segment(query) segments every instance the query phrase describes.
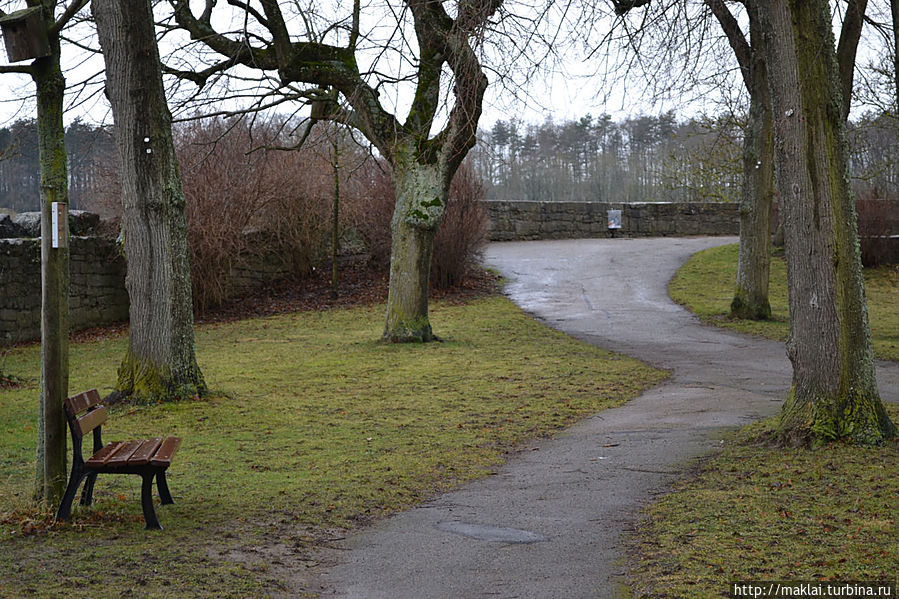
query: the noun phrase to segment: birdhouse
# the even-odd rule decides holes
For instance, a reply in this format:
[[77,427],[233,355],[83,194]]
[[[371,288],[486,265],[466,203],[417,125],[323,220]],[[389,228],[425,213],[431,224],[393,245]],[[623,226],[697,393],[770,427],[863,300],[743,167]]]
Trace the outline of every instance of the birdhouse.
[[0,27],[10,63],[49,56],[51,52],[46,27],[43,19],[41,7],[33,7],[25,9],[0,17]]

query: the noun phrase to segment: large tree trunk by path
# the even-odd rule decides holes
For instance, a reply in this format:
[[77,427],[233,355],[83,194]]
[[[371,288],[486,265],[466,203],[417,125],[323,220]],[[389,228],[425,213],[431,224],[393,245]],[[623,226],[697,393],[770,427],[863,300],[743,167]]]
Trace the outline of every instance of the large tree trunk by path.
[[848,158],[842,96],[827,0],[766,0],[761,3],[769,30],[770,54],[768,61],[775,125],[779,187],[784,217],[790,315],[790,336],[787,347],[794,373],[791,393],[782,410],[779,433],[782,440],[792,445],[837,438],[849,438],[861,444],[879,443],[895,434],[895,428],[885,412],[877,388],[858,242],[855,211],[849,187]]
[[731,315],[735,317],[762,320],[770,318],[769,288],[771,225],[774,191],[774,150],[770,92],[768,86],[764,46],[764,36],[760,34],[756,18],[751,21],[755,30],[752,34],[752,54],[749,78],[745,78],[749,88],[750,101],[749,118],[744,135],[743,164],[744,177],[740,213],[740,242],[735,294],[731,306]]
[[206,386],[195,357],[190,276],[185,205],[172,139],[170,114],[165,98],[150,0],[94,0],[92,7],[106,64],[107,81],[106,86],[113,112],[122,183],[124,247],[128,265],[126,284],[130,299],[130,327],[129,348],[119,371],[118,389],[138,402],[178,399],[205,393]]
[[[68,308],[69,282],[69,249],[65,239],[58,248],[51,247],[51,206],[55,201],[68,206],[67,159],[64,143],[63,108],[65,82],[60,65],[60,47],[58,34],[51,34],[51,56],[38,59],[33,63],[33,79],[36,85],[41,186],[40,190],[42,210],[41,231],[42,313],[41,336],[41,390],[36,473],[35,498],[53,506],[61,500],[66,484],[66,421],[63,410],[63,402],[68,394],[69,355],[68,350],[69,321]],[[67,238],[67,222],[63,222],[64,233]]]
[[393,174],[396,202],[392,223],[392,241],[390,277],[386,321],[383,339],[391,342],[432,341],[436,339],[431,328],[428,315],[428,302],[430,267],[436,229],[444,215],[448,196],[448,178],[441,167],[434,165],[423,165],[412,159],[399,159],[394,166]]

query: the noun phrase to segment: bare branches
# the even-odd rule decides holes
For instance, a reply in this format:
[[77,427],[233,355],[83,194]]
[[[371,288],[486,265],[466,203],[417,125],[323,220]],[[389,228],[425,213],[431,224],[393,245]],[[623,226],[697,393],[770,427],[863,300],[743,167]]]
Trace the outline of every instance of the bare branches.
[[[276,74],[281,87],[296,83],[339,91],[345,102],[317,118],[336,121],[356,127],[389,159],[399,138],[413,137],[427,160],[436,160],[444,143],[448,141],[453,155],[465,152],[472,145],[487,81],[472,44],[478,42],[490,18],[502,4],[502,0],[481,0],[460,3],[454,20],[440,3],[417,0],[406,0],[394,17],[397,24],[392,34],[373,47],[361,47],[367,39],[361,30],[361,0],[354,0],[351,14],[344,20],[329,17],[330,21],[318,17],[314,3],[304,9],[298,2],[292,6],[293,13],[274,0],[260,0],[261,11],[244,10],[245,16],[255,20],[255,29],[244,28],[241,39],[212,27],[212,0],[208,0],[199,18],[193,14],[187,0],[170,0],[176,23],[188,32],[191,38],[225,58],[199,71],[169,68],[165,71],[204,87],[209,78],[238,66]],[[405,123],[401,124],[382,103],[380,88],[386,84],[393,86],[402,81],[414,81],[415,92]],[[431,131],[443,100],[444,81],[448,73],[452,75],[454,103],[441,134],[431,138]],[[395,75],[382,76],[377,67],[383,53],[389,53],[390,62],[398,58],[400,66]],[[301,40],[297,40],[288,30],[290,19],[300,23]],[[409,14],[415,29],[415,39],[411,40],[403,30]],[[357,63],[357,50],[369,66],[361,73]],[[246,0],[228,0],[228,4],[242,10]]]

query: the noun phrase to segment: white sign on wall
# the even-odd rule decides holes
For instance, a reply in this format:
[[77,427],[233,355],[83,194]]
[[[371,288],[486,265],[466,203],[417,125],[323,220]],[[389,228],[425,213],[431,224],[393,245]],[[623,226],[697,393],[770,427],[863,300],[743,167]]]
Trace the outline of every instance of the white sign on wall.
[[617,209],[615,210],[608,210],[608,229],[620,229],[622,225],[622,211]]

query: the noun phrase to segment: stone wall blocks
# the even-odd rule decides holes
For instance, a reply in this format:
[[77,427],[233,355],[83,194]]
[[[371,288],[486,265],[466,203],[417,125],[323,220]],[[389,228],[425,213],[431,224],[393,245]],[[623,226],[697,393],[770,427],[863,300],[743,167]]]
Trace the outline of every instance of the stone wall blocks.
[[693,203],[647,202],[624,204],[619,203],[587,202],[487,201],[491,224],[490,237],[494,241],[609,236],[606,220],[607,211],[611,209],[622,209],[622,228],[615,236],[720,235],[739,234],[739,205],[735,203]]

